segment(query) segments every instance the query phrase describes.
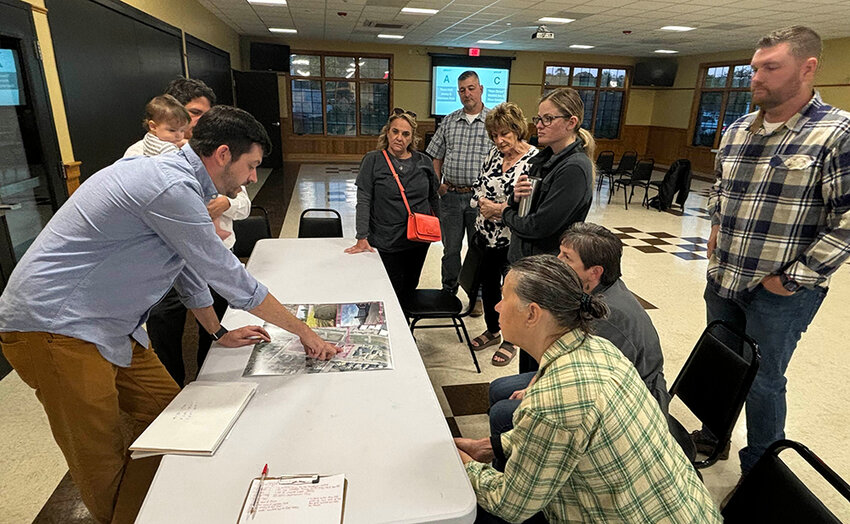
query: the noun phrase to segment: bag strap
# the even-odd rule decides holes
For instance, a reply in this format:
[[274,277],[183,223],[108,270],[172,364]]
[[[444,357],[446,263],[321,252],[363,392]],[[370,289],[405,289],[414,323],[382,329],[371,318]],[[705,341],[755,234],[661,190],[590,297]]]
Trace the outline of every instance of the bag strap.
[[398,176],[390,159],[386,150],[381,150],[389,167],[397,183],[399,188],[405,205],[409,216],[412,216],[413,214],[411,210],[406,197],[404,188]]

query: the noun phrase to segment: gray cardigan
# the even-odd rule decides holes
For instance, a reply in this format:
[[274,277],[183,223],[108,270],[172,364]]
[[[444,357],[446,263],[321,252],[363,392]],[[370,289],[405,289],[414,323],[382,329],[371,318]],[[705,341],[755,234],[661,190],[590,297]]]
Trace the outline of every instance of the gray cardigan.
[[[408,241],[406,235],[408,215],[398,186],[380,149],[366,154],[361,162],[359,173],[356,180],[357,192],[356,219],[356,239],[366,238],[371,246],[381,251],[394,252],[412,248],[420,244]],[[390,155],[403,186],[412,212],[436,215],[440,212],[437,180],[431,159],[419,151],[413,151],[409,161],[401,161]],[[399,170],[400,163],[405,165],[405,169]]]

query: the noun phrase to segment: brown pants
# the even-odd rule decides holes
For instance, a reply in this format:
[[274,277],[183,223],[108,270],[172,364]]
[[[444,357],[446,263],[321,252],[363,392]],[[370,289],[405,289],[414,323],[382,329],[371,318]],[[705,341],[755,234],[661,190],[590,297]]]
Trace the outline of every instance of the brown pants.
[[46,413],[55,439],[66,459],[72,478],[79,489],[84,503],[98,522],[107,523],[112,520],[117,496],[127,462],[127,454],[120,424],[120,411],[124,411],[140,424],[146,425],[153,421],[180,390],[151,349],[142,347],[134,341],[131,367],[125,368],[115,366],[102,357],[94,344],[66,336],[41,332],[0,332],[0,345],[6,358],[26,384],[33,388]]

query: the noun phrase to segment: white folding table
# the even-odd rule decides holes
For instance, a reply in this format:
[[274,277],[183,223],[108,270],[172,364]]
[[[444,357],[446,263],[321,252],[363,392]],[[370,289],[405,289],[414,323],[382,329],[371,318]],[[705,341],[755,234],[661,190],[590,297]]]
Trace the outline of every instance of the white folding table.
[[[414,523],[423,522],[472,523],[476,514],[475,496],[454,445],[444,417],[389,280],[377,254],[348,255],[342,251],[354,242],[350,239],[271,239],[258,242],[247,267],[282,303],[333,303],[383,301],[390,334],[394,370],[241,378],[252,347],[230,349],[213,345],[198,380],[232,381],[247,380],[259,383],[258,391],[213,457],[164,456],[137,519],[138,523],[235,523],[251,480],[268,462],[271,475],[310,473],[329,474],[344,473],[348,481],[344,519],[345,524]],[[263,322],[246,312],[230,309],[222,321],[228,329]]]

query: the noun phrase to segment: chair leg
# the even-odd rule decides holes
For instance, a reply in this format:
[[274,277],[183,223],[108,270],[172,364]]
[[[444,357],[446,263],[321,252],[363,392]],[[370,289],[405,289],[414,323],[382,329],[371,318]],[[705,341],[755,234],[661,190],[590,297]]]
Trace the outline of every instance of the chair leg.
[[600,174],[597,183],[597,189],[596,187],[597,192],[601,191],[602,184],[604,176],[603,174]]
[[458,323],[454,317],[453,316],[452,320],[459,342],[463,342],[460,331]]
[[413,339],[416,341],[414,332],[416,323],[421,319],[413,317],[410,322],[409,327]]
[[628,202],[629,198],[627,194],[626,188],[625,186],[623,187],[624,191],[624,199],[625,209],[628,210]]
[[467,345],[473,360],[477,373],[481,373],[480,366],[474,349],[469,338],[469,336],[465,326],[465,324],[461,318],[457,318],[458,323],[459,322],[466,340]]
[[629,196],[628,201],[630,203],[634,193],[634,185],[632,185]]
[[616,187],[612,179],[612,182],[610,186],[609,187],[609,193],[608,204],[612,203],[611,202],[615,187]]

